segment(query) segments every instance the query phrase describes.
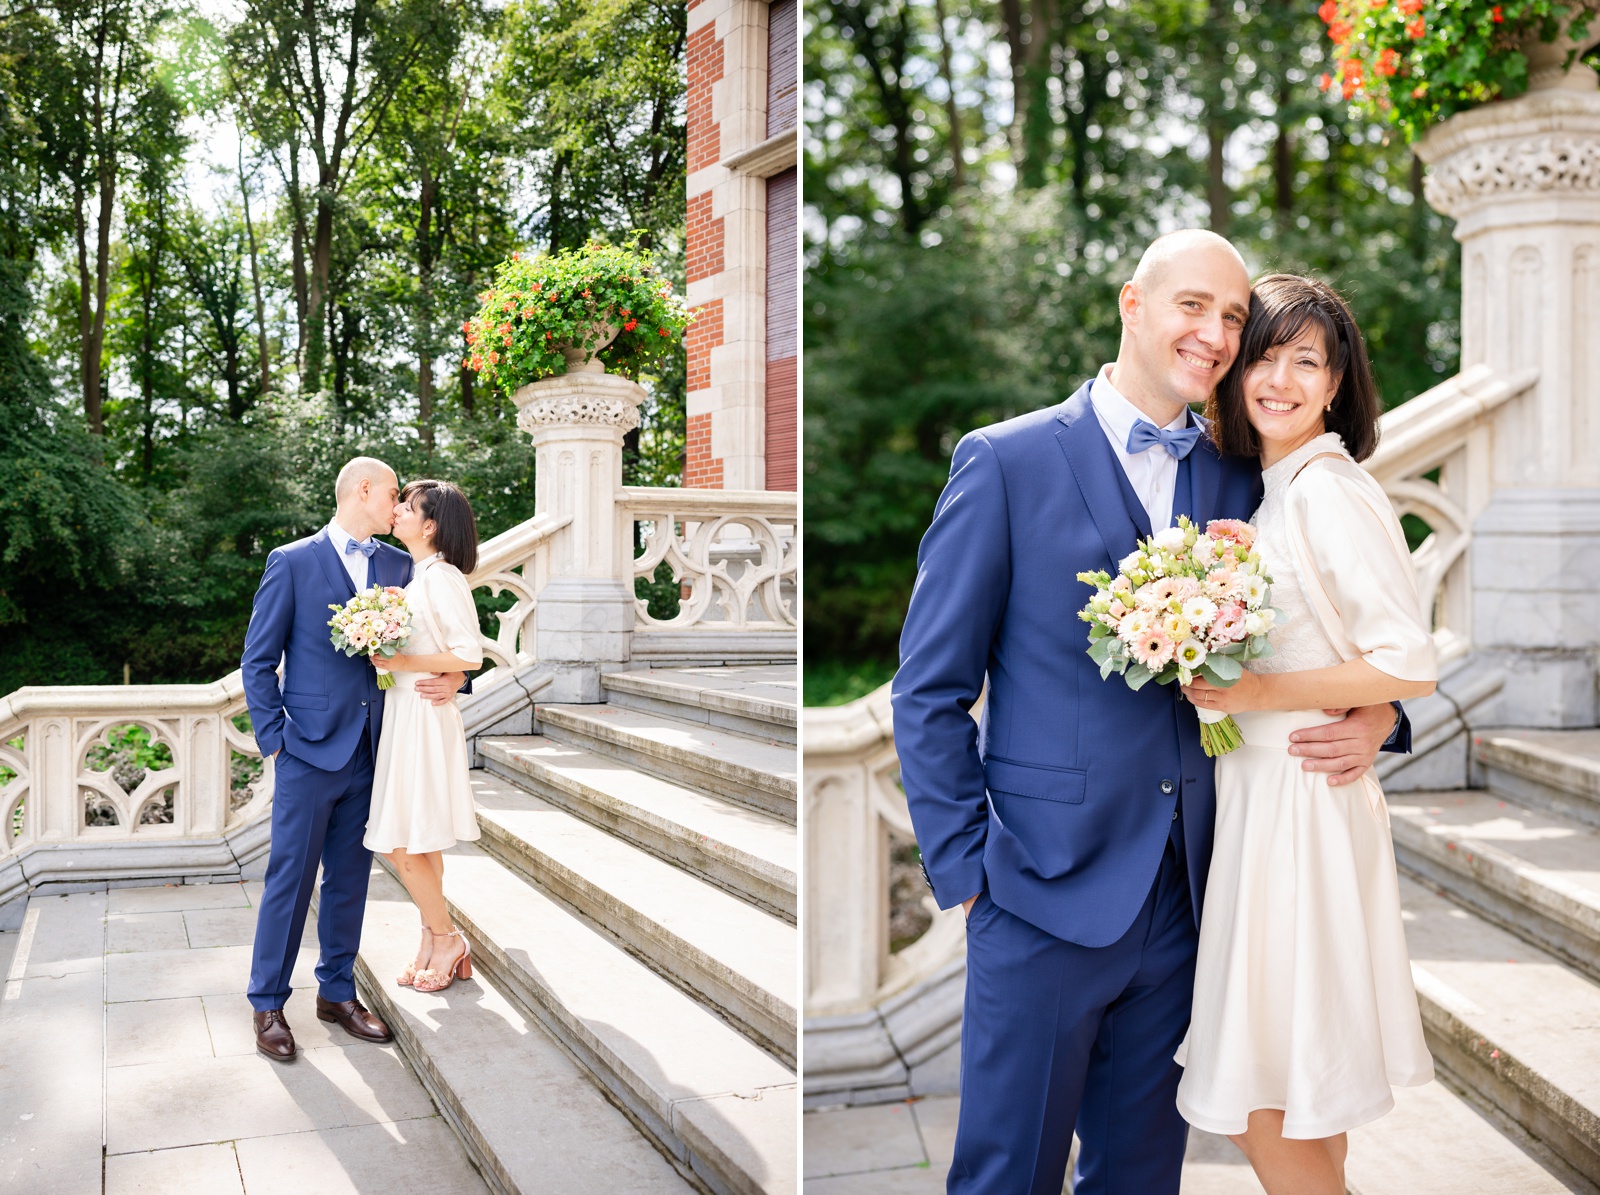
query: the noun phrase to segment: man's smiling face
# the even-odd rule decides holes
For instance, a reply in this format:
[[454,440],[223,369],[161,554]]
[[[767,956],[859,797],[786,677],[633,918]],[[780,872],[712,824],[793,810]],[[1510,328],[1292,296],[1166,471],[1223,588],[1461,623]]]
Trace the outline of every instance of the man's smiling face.
[[1220,245],[1199,244],[1171,255],[1144,285],[1130,283],[1122,298],[1143,380],[1167,402],[1187,404],[1205,403],[1235,360],[1248,311],[1250,295],[1249,278],[1236,255]]

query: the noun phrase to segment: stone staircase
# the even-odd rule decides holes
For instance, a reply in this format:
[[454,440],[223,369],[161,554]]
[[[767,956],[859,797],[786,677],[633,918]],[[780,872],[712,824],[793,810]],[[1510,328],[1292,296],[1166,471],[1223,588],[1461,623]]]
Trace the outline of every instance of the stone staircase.
[[535,706],[534,734],[477,738],[473,781],[482,838],[446,853],[445,889],[454,918],[472,942],[475,980],[432,996],[396,986],[392,978],[416,947],[417,917],[397,882],[381,869],[374,874],[357,974],[491,1188],[505,1192],[794,1191],[797,1168],[796,704],[793,666],[647,669],[606,676],[603,704]]
[[[1480,1191],[1600,1191],[1600,731],[1478,730],[1471,742],[1473,789],[1389,794],[1408,941],[1424,1024],[1443,1081],[1543,1166],[1546,1173],[1503,1159],[1513,1169],[1492,1180],[1479,1172]],[[1459,1175],[1471,1173],[1474,1137],[1488,1151],[1489,1122],[1457,1117],[1458,1127],[1437,1141],[1437,1156]],[[1379,1121],[1389,1158],[1417,1153],[1419,1138],[1406,1140]],[[1367,1195],[1391,1187],[1373,1181],[1361,1187],[1353,1170],[1351,1186]]]

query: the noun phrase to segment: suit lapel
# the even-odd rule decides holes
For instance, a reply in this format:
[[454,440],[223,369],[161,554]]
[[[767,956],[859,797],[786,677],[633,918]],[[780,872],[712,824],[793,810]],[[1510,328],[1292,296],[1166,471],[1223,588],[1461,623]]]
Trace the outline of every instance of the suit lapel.
[[354,585],[327,533],[325,527],[313,539],[313,549],[330,585],[347,599],[355,596],[356,592]]
[[1191,411],[1189,415],[1189,426],[1202,428],[1202,438],[1180,463],[1175,487],[1174,522],[1179,514],[1186,514],[1201,529],[1214,516],[1217,491],[1220,484],[1220,468],[1206,423]]
[[1090,384],[1086,383],[1058,410],[1057,419],[1063,425],[1056,436],[1113,565],[1134,549],[1137,539],[1151,535],[1148,516],[1114,455],[1089,401]]

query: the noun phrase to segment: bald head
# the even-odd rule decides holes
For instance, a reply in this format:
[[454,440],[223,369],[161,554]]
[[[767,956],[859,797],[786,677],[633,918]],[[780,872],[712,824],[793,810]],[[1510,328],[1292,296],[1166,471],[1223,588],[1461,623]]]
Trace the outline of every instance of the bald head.
[[395,483],[396,475],[384,462],[372,457],[359,456],[347,462],[341,469],[337,477],[335,489],[336,502],[342,504],[356,496],[363,481],[370,482],[373,489]]
[[1123,331],[1112,380],[1117,390],[1160,427],[1174,420],[1186,405],[1204,404],[1232,365],[1249,311],[1251,293],[1247,269],[1237,250],[1226,239],[1206,230],[1188,229],[1161,236],[1146,249],[1131,280],[1123,286],[1118,299]]
[[1131,279],[1132,284],[1148,295],[1157,291],[1176,261],[1191,256],[1214,257],[1219,254],[1231,258],[1237,265],[1241,275],[1248,279],[1248,271],[1241,256],[1231,242],[1215,233],[1205,229],[1185,229],[1163,235],[1151,243],[1142,255]]

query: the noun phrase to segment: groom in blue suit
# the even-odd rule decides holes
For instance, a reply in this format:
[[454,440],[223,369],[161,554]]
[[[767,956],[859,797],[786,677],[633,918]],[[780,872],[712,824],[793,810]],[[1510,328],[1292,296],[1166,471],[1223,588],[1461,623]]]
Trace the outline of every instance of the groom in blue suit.
[[[259,909],[248,995],[253,1008],[257,1050],[276,1061],[292,1061],[297,1051],[284,1011],[319,863],[323,874],[319,907],[318,1017],[365,1041],[390,1041],[389,1029],[357,1000],[353,977],[372,857],[363,844],[384,701],[375,670],[365,656],[347,657],[331,644],[330,611],[371,585],[405,586],[413,575],[412,556],[373,537],[392,531],[399,488],[394,472],[375,458],[358,457],[343,466],[336,483],[337,510],[332,521],[314,535],[271,551],[256,597],[241,663],[242,680],[258,747],[275,760],[270,856]],[[437,704],[451,699],[466,678],[459,672],[418,681],[417,689]]]
[[[1251,295],[1246,267],[1228,241],[1192,229],[1152,243],[1118,300],[1123,327],[1119,358],[1062,404],[971,433],[955,448],[950,477],[922,546],[893,689],[894,727],[903,784],[931,888],[940,906],[967,909],[968,969],[962,1035],[960,1116],[948,1191],[987,1195],[1060,1195],[1074,1130],[1081,1140],[1076,1195],[1177,1195],[1186,1137],[1174,1100],[1180,1072],[1172,1057],[1188,1025],[1200,913],[1213,840],[1214,780],[1193,713],[1174,686],[1138,690],[1099,678],[1078,613],[1090,595],[1076,573],[1116,567],[1142,538],[1187,514],[1196,521],[1250,517],[1262,494],[1258,462],[1219,456],[1193,414],[1234,362]],[[1388,705],[1297,735],[1308,768],[1336,773],[1330,783],[1352,782],[1386,746],[1409,749],[1407,725]],[[981,723],[968,712],[986,691]]]

